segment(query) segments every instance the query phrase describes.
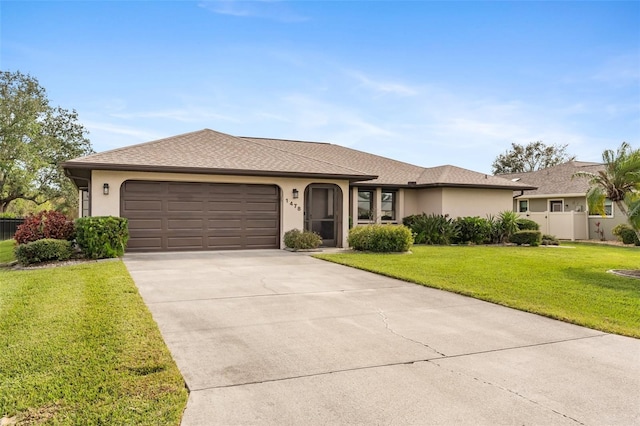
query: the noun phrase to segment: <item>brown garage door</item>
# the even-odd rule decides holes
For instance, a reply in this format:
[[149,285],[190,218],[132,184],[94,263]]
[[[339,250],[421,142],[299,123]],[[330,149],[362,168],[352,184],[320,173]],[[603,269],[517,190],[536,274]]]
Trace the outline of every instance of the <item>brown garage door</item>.
[[226,184],[142,181],[126,181],[121,187],[121,216],[129,219],[130,237],[127,250],[134,251],[202,250],[221,250],[279,248],[279,188],[271,185]]

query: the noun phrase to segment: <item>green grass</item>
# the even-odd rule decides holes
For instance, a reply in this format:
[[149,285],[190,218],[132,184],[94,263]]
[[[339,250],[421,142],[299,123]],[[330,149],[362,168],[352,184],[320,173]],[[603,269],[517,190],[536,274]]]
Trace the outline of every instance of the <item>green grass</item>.
[[82,424],[179,425],[187,397],[184,382],[162,339],[158,329],[122,262],[112,261],[27,271],[0,270],[0,417],[14,417],[18,424]]
[[8,240],[0,241],[0,265],[5,264],[11,262],[15,260],[14,251],[15,241],[13,238]]
[[640,279],[617,276],[606,272],[611,269],[640,269],[640,249],[586,244],[567,244],[558,248],[497,246],[414,246],[411,254],[382,254],[364,253],[320,254],[315,257],[435,288],[446,290],[526,311],[608,332],[640,338]]

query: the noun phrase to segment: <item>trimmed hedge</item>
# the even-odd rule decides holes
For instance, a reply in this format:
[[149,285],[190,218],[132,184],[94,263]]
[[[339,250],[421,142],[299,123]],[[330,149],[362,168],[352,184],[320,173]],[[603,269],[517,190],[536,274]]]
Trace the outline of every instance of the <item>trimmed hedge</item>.
[[24,266],[32,264],[50,261],[62,261],[70,259],[73,254],[72,242],[66,240],[44,238],[24,244],[19,244],[15,249],[15,255],[18,262]]
[[404,252],[408,251],[413,243],[413,238],[411,230],[405,226],[401,225],[390,225],[373,224],[354,227],[349,231],[348,242],[353,249],[361,251],[382,252]]
[[310,249],[314,249],[318,247],[322,244],[322,238],[317,233],[309,231],[301,231],[297,229],[293,229],[288,231],[284,233],[284,242],[286,247],[296,250]]
[[517,225],[519,230],[539,230],[539,224],[533,220],[521,218],[517,220]]
[[36,214],[28,215],[22,224],[18,226],[14,238],[18,244],[24,244],[42,239],[50,239],[73,240],[75,231],[73,221],[63,214],[56,211],[51,210],[49,211],[43,211]]
[[101,217],[85,217],[76,219],[75,223],[76,229],[76,241],[85,256],[93,259],[123,257],[129,236],[128,227],[128,222],[126,218],[107,216]]
[[523,231],[518,231],[512,234],[509,240],[513,243],[518,244],[516,245],[528,244],[532,246],[539,246],[542,239],[542,234],[540,231],[526,230]]

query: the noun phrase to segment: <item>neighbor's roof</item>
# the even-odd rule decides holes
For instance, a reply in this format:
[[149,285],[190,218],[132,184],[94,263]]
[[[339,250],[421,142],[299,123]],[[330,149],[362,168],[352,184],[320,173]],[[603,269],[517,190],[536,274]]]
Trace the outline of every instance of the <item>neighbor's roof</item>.
[[588,179],[583,177],[573,177],[576,172],[585,172],[596,173],[604,168],[602,164],[590,162],[571,161],[562,164],[531,172],[521,173],[502,174],[498,176],[521,183],[528,184],[537,187],[537,189],[525,191],[522,197],[551,195],[556,196],[565,194],[567,195],[586,194],[589,188]]
[[533,188],[532,186],[452,166],[425,168],[333,144],[323,143],[233,136],[207,129],[87,156],[65,162],[63,166],[71,176],[79,180],[90,177],[90,170],[125,170],[191,173],[317,177],[340,178],[372,185],[415,186],[469,186],[520,190]]

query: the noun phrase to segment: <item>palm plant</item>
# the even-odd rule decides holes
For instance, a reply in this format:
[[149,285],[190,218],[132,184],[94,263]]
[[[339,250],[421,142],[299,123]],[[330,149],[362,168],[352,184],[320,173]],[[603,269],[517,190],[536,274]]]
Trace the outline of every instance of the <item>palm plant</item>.
[[615,203],[619,211],[627,217],[629,223],[640,239],[640,150],[634,150],[628,143],[623,142],[616,152],[612,150],[605,150],[602,154],[604,169],[595,173],[589,172],[577,172],[572,177],[583,177],[589,179],[590,187],[586,194],[589,211],[604,215],[604,208],[605,200],[608,199]]

